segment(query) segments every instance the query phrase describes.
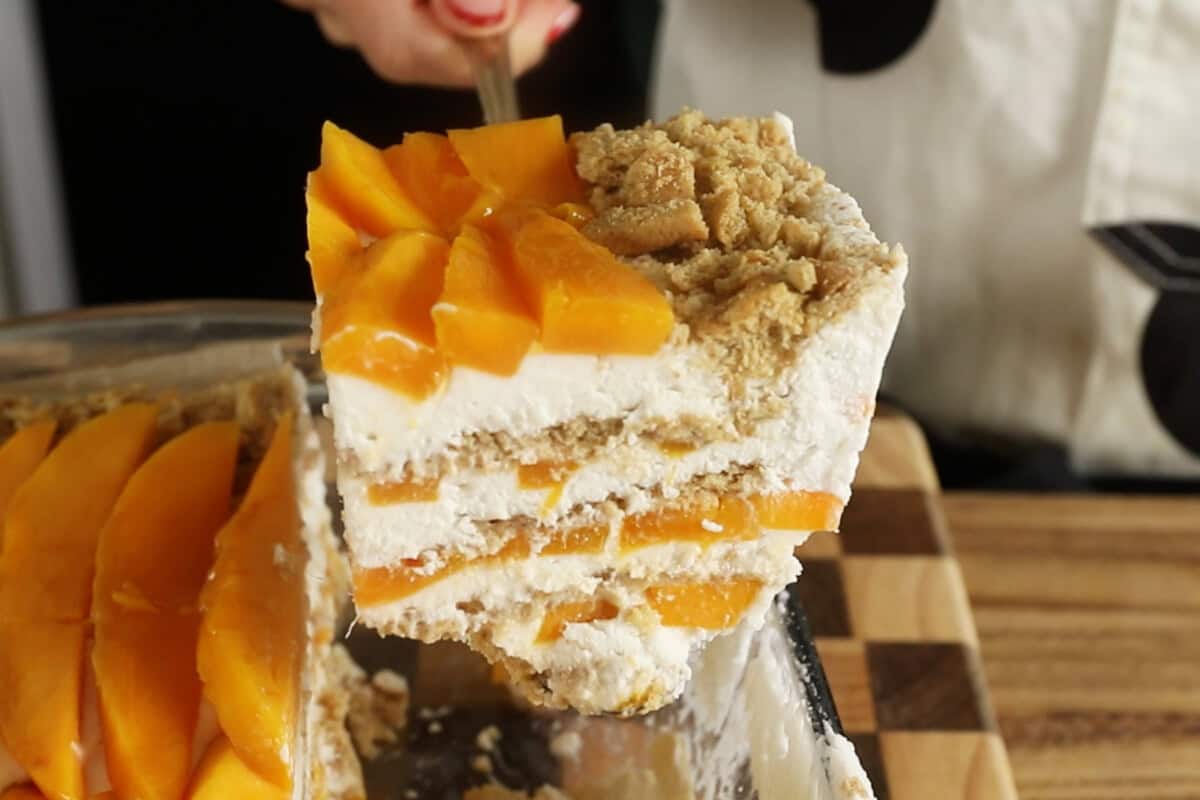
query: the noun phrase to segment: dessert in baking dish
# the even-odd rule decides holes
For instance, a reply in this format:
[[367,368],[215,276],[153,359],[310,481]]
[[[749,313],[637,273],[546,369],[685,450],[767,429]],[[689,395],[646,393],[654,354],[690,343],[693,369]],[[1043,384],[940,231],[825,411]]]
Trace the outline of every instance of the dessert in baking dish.
[[162,798],[362,798],[361,777],[336,698],[346,663],[331,650],[337,606],[346,583],[346,568],[334,538],[324,497],[323,459],[304,402],[303,384],[294,369],[281,368],[252,377],[184,392],[112,391],[51,403],[11,397],[0,402],[0,502],[4,520],[0,554],[0,798]]
[[761,619],[772,596],[798,574],[793,551],[812,531],[836,529],[868,428],[881,371],[901,310],[906,261],[902,249],[879,244],[854,201],[797,154],[784,119],[709,120],[692,111],[665,122],[619,131],[607,126],[566,138],[556,117],[436,134],[414,134],[382,151],[329,123],[323,130],[320,165],[307,182],[309,257],[317,298],[313,333],[327,376],[358,619],[381,631],[423,640],[463,640],[488,657],[533,702],[590,712],[641,713],[680,695],[696,648],[745,619]]

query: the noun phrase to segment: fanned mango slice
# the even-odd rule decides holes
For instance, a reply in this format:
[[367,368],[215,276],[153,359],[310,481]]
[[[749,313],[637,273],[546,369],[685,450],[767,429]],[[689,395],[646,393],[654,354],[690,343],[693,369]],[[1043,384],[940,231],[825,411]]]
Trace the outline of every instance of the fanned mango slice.
[[675,319],[665,296],[645,277],[620,261],[608,250],[588,240],[570,224],[542,212],[522,213],[503,223],[511,240],[514,270],[526,300],[541,328],[540,344],[548,351],[594,354],[625,354],[648,355],[657,352],[670,335]]
[[364,253],[362,271],[328,296],[321,315],[322,361],[327,372],[354,374],[387,386],[415,399],[425,398],[444,382],[447,367],[444,355],[435,349],[435,335],[431,309],[442,290],[444,271],[449,249],[445,241],[433,235],[412,231],[398,233],[373,243]]
[[645,593],[649,605],[659,614],[661,623],[669,627],[692,627],[714,630],[727,628],[738,622],[762,589],[761,581],[749,578],[711,582],[672,583],[648,588]]
[[0,731],[10,754],[48,796],[79,800],[84,797],[84,779],[81,763],[72,750],[71,743],[80,741],[80,702],[86,623],[0,618],[0,719]]
[[551,608],[546,612],[536,638],[537,643],[545,643],[559,639],[569,624],[615,619],[620,610],[608,600],[596,598],[586,600],[567,603]]
[[330,122],[322,126],[321,167],[310,177],[350,225],[375,237],[383,237],[400,230],[437,231],[437,226],[419,207],[391,173],[381,151]]
[[750,499],[762,527],[769,529],[778,529],[804,531],[815,531],[836,530],[842,509],[842,502],[834,495],[822,492],[795,491],[773,494],[758,495]]
[[479,182],[470,176],[447,137],[432,133],[408,133],[401,144],[390,147],[382,151],[385,161],[398,181],[445,234],[454,236],[464,221],[476,220],[489,215],[500,201],[498,192],[485,190]]
[[457,154],[471,176],[485,187],[497,189],[508,203],[528,204],[551,207],[567,202],[585,202],[582,184],[572,167],[570,150],[566,142],[561,116],[554,116],[490,125],[473,129],[450,130],[447,135]]
[[432,310],[438,348],[453,364],[472,367],[490,373],[507,376],[515,373],[538,333],[537,325],[524,306],[504,259],[503,252],[480,229],[467,225],[455,239],[449,253],[442,293]]
[[311,178],[306,194],[308,251],[307,257],[316,296],[319,300],[359,267],[358,258],[362,249],[357,232],[342,218],[330,203],[316,178]]
[[179,798],[186,787],[190,771],[194,734],[200,703],[200,684],[196,672],[196,646],[200,616],[196,613],[161,613],[136,611],[118,611],[98,622],[92,655],[99,693],[101,723],[104,737],[105,758],[110,781],[121,798]]
[[133,474],[100,535],[92,616],[95,626],[93,655],[110,781],[121,797],[170,800],[182,796],[188,780],[201,688],[195,668],[198,624],[198,597],[212,563],[215,534],[229,514],[239,432],[235,422],[215,422],[198,425],[164,445]]
[[50,797],[76,800],[84,795],[82,768],[71,747],[80,737],[80,704],[85,622],[89,614],[97,538],[122,487],[152,447],[157,411],[151,404],[128,404],[81,425],[62,440],[12,496],[5,519],[5,542],[0,558],[0,687],[0,734],[14,759],[27,770],[40,789]]
[[81,621],[89,614],[97,537],[126,481],[151,449],[157,411],[151,404],[129,404],[89,421],[75,429],[46,457],[23,485],[11,497],[5,519],[5,546],[0,558],[0,616]]
[[279,422],[269,447],[238,510],[217,535],[215,561],[210,579],[201,596],[203,616],[196,660],[206,699],[213,705],[222,728],[241,760],[276,786],[290,789],[295,755],[292,734],[298,714],[298,681],[305,645],[306,604],[304,582],[306,556],[300,533],[292,464],[292,419],[286,415]]
[[[0,521],[2,521],[9,502],[18,487],[26,481],[43,458],[50,445],[56,426],[55,421],[42,421],[30,425],[17,431],[0,448]],[[3,548],[3,528],[0,524],[0,548]]]
[[226,737],[220,736],[210,744],[196,770],[186,796],[186,800],[266,800],[287,800],[290,792],[267,781],[246,765],[238,755]]
[[739,498],[722,498],[719,502],[703,507],[667,508],[629,516],[623,521],[621,531],[621,546],[625,550],[668,542],[694,542],[705,544],[726,540],[750,540],[756,538],[760,532],[754,510],[748,502]]

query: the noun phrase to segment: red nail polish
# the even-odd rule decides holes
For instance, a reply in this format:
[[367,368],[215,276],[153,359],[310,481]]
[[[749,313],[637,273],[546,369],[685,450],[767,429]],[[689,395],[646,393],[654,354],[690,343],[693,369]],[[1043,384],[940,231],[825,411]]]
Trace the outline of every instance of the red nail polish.
[[[502,2],[494,3],[471,3],[464,5],[452,0],[446,0],[445,7],[455,18],[468,25],[475,27],[485,27],[501,23],[505,19],[507,8],[506,3]],[[480,5],[486,6],[493,5],[498,7],[498,11],[488,10],[484,12],[479,9]]]
[[575,24],[579,17],[581,12],[581,7],[574,3],[570,3],[557,17],[548,32],[546,40],[547,45],[551,44],[557,40],[571,28]]

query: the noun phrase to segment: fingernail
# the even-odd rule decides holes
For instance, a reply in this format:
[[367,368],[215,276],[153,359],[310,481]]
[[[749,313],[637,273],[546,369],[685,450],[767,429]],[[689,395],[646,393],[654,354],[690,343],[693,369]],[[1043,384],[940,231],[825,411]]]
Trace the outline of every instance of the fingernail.
[[575,24],[579,17],[581,12],[581,7],[574,3],[570,3],[555,19],[548,32],[546,40],[546,44],[548,45],[556,41],[564,34]]
[[468,25],[481,27],[495,25],[505,20],[509,0],[446,0],[445,6],[457,19]]

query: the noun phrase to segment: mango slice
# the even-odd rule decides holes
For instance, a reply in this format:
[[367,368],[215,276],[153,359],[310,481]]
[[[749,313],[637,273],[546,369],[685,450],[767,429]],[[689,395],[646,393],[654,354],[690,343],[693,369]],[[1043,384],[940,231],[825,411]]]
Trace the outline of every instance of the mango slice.
[[0,618],[0,728],[0,732],[10,754],[47,796],[73,800],[84,798],[83,767],[70,746],[80,740],[80,694],[82,683],[83,651],[87,633],[86,623]]
[[571,154],[565,138],[561,116],[555,116],[491,125],[473,129],[448,131],[450,141],[469,174],[483,186],[497,189],[508,202],[552,207],[565,202],[585,202],[582,184],[572,168]]
[[373,146],[330,122],[322,126],[321,166],[310,178],[350,225],[375,237],[383,237],[400,230],[414,230],[436,231],[437,227],[393,176],[381,152]]
[[202,691],[195,667],[198,624],[198,596],[213,561],[214,534],[229,515],[239,432],[234,422],[215,422],[198,425],[164,445],[133,474],[100,535],[92,615],[95,628],[92,656],[99,695],[107,765],[111,783],[121,797],[170,800],[182,796],[190,773],[193,735]]
[[432,311],[438,348],[453,364],[471,367],[494,374],[509,376],[516,372],[538,333],[537,326],[520,298],[502,249],[478,228],[466,225],[451,246],[442,292]]
[[822,492],[795,491],[782,493],[758,495],[750,500],[762,528],[804,531],[831,531],[837,529],[843,505],[838,497]]
[[[30,425],[17,431],[0,447],[0,520],[2,520],[9,501],[20,485],[26,481],[43,458],[50,445],[56,426],[55,421],[42,421]],[[3,545],[3,529],[0,525],[0,549]]]
[[590,599],[563,604],[548,610],[544,617],[535,641],[539,643],[554,641],[561,637],[566,627],[570,624],[615,619],[620,610],[612,603],[604,599],[590,598]]
[[355,569],[353,575],[354,598],[356,607],[367,607],[380,605],[402,599],[467,567],[506,560],[528,558],[530,554],[529,542],[524,536],[517,536],[508,542],[498,551],[490,555],[473,558],[459,554],[446,557],[439,568],[428,570],[423,559],[405,559],[404,565],[398,568],[386,567]]
[[740,498],[727,497],[706,506],[661,509],[629,516],[623,521],[621,531],[621,547],[627,550],[668,542],[693,542],[705,544],[726,540],[753,540],[760,534],[757,518],[750,503]]
[[694,627],[714,630],[728,628],[737,622],[756,598],[762,587],[762,583],[756,579],[743,578],[712,582],[671,583],[648,588],[645,593],[648,603],[659,614],[661,623],[669,627]]
[[306,193],[308,250],[307,256],[316,297],[320,299],[347,276],[356,271],[359,255],[362,249],[357,232],[343,220],[324,195],[316,181],[310,179],[310,184]]
[[444,234],[454,236],[464,221],[476,220],[490,214],[499,201],[498,193],[486,191],[480,183],[471,177],[446,136],[433,133],[410,133],[405,135],[403,143],[383,150],[383,157],[394,176]]
[[295,754],[292,736],[299,709],[298,681],[305,645],[306,606],[304,580],[306,553],[301,539],[292,466],[292,418],[288,415],[280,419],[269,446],[237,511],[216,536],[216,555],[211,576],[200,597],[203,615],[195,660],[206,697],[213,706],[223,730],[242,761],[276,786],[290,788]]
[[327,372],[357,375],[389,387],[414,399],[423,399],[439,387],[445,378],[447,369],[444,355],[434,349],[435,333],[430,310],[442,290],[443,274],[450,247],[441,239],[430,234],[409,231],[398,233],[373,243],[363,254],[363,270],[328,296],[321,313],[322,361]]
[[561,462],[551,461],[545,461],[532,464],[522,464],[517,466],[517,487],[523,490],[552,488],[559,488],[578,467],[577,463],[566,461]]
[[594,354],[623,354],[646,355],[655,353],[666,341],[674,325],[674,315],[664,295],[645,277],[616,258],[610,251],[588,240],[570,224],[542,212],[516,215],[503,224],[511,241],[514,269],[521,290],[541,329],[540,343],[548,351]]
[[29,784],[18,784],[10,787],[0,792],[0,800],[45,800],[45,797],[37,790],[36,786]]
[[186,796],[187,800],[288,800],[290,792],[267,781],[245,764],[225,736],[220,736],[209,745],[197,767]]
[[86,623],[90,608],[97,537],[122,487],[151,448],[157,413],[153,405],[128,404],[81,425],[62,440],[12,496],[5,519],[5,542],[0,557],[0,687],[0,735],[12,755],[47,796],[77,800],[84,795],[82,767],[71,748],[80,738],[80,704]]
[[438,500],[440,480],[436,479],[424,481],[411,481],[379,483],[370,485],[367,491],[368,501],[374,505],[384,505],[414,502],[432,502]]

